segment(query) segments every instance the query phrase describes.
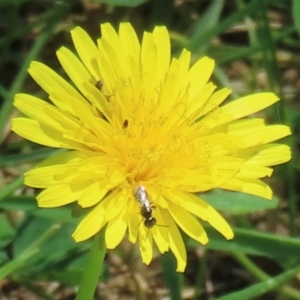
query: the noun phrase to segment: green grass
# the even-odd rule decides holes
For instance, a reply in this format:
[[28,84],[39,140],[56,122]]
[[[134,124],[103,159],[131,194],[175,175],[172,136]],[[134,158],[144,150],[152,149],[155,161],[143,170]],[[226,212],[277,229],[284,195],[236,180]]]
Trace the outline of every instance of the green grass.
[[[186,274],[176,274],[173,257],[166,254],[148,268],[138,270],[143,278],[148,278],[147,270],[156,270],[164,280],[164,284],[173,300],[182,299],[183,291],[191,286],[193,293],[188,299],[209,299],[208,294],[215,299],[300,299],[295,278],[300,271],[299,266],[300,241],[297,237],[299,230],[297,177],[300,164],[298,149],[300,113],[297,101],[296,80],[287,83],[287,70],[299,70],[300,30],[300,5],[298,0],[291,2],[282,0],[190,1],[144,1],[118,0],[27,1],[0,1],[0,26],[4,32],[0,38],[0,46],[3,54],[0,58],[0,95],[2,102],[0,113],[0,264],[0,278],[17,283],[18,288],[23,287],[41,299],[61,299],[35,283],[56,281],[71,289],[74,295],[86,265],[86,260],[91,243],[76,244],[70,236],[78,220],[72,218],[69,207],[54,209],[38,209],[33,191],[23,186],[23,173],[41,160],[52,155],[57,150],[47,149],[20,139],[10,132],[10,119],[16,115],[12,104],[15,93],[22,91],[38,95],[40,92],[27,75],[28,64],[33,60],[41,60],[50,66],[56,68],[55,51],[62,45],[71,46],[68,31],[78,23],[93,33],[98,32],[98,24],[106,20],[116,24],[120,21],[130,20],[140,32],[152,29],[155,24],[166,24],[171,33],[173,55],[177,56],[183,47],[192,51],[194,60],[204,55],[216,58],[217,66],[213,79],[220,86],[228,86],[233,89],[232,98],[260,91],[273,91],[281,97],[280,103],[267,111],[267,119],[272,123],[282,123],[292,127],[293,135],[283,141],[292,147],[293,160],[277,169],[270,184],[274,188],[276,195],[271,203],[253,196],[238,195],[217,191],[203,196],[226,214],[227,218],[234,227],[236,238],[229,243],[208,227],[210,242],[205,249],[186,237],[189,263]],[[132,255],[126,243],[118,249],[109,253],[119,257],[129,273],[137,272],[132,263]],[[234,277],[233,269],[244,276],[236,275],[241,284],[236,287],[230,285],[231,279],[213,277],[216,267],[226,274]],[[132,297],[136,299],[148,299],[149,292],[143,290],[133,276],[136,285]],[[101,280],[106,283],[113,279],[110,269],[111,261],[105,263]],[[207,281],[216,287],[207,291]],[[289,94],[286,89],[292,87],[293,92]],[[223,259],[233,262],[229,266]],[[159,288],[157,283],[152,289]],[[260,76],[264,72],[262,81]]]

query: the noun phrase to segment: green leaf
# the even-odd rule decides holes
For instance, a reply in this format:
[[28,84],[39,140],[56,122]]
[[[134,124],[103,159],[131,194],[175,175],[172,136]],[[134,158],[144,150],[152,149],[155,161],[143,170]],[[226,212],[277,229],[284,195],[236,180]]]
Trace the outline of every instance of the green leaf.
[[292,5],[293,5],[292,11],[294,22],[299,34],[300,34],[300,1],[298,0],[294,0]]
[[[59,21],[65,18],[66,14],[71,10],[72,5],[72,1],[54,2],[53,8],[46,10],[48,11],[39,17],[45,20],[43,28],[39,34],[36,38],[32,46],[30,51],[22,62],[19,71],[15,74],[15,78],[11,85],[11,87],[1,108],[0,113],[0,143],[3,142],[6,135],[6,131],[7,125],[11,122],[9,121],[13,108],[13,102],[14,96],[21,88],[27,76],[27,69],[31,61],[37,57],[37,56],[43,48],[45,44],[53,34],[56,28]],[[22,26],[17,26],[17,22],[13,20],[10,20],[9,23],[14,25],[17,30]],[[17,19],[18,14],[15,14]]]
[[0,247],[2,248],[9,244],[12,240],[16,233],[15,229],[13,228],[7,219],[6,216],[2,215],[0,215]]
[[33,248],[29,247],[31,248],[25,250],[24,252],[14,259],[8,262],[4,265],[0,267],[0,280],[4,279],[5,278],[12,273],[17,270],[24,266],[27,261],[35,255],[38,251],[38,249],[37,248]]
[[21,4],[23,0],[1,0],[0,3],[0,7],[3,6],[19,6]]
[[0,280],[4,278],[14,272],[18,270],[27,265],[30,260],[31,259],[35,258],[35,254],[36,256],[40,251],[40,247],[50,238],[53,233],[59,229],[57,226],[52,226],[45,231],[39,236],[36,237],[36,239],[31,241],[29,245],[27,245],[27,247],[22,249],[17,257],[8,262],[4,265],[0,267]]
[[78,219],[74,219],[71,214],[72,209],[72,205],[65,206],[56,208],[39,208],[36,201],[35,197],[23,196],[10,196],[12,197],[7,197],[0,201],[0,208],[8,210],[22,210],[32,215],[43,217],[43,218],[69,224],[74,224],[78,223]]
[[236,215],[241,214],[249,213],[262,210],[273,209],[277,207],[279,202],[278,198],[275,197],[271,200],[267,200],[263,198],[256,196],[248,194],[236,192],[226,191],[219,189],[215,189],[211,192],[203,194],[199,196],[216,209]]
[[269,85],[272,90],[279,92],[280,90],[279,86],[281,75],[281,71],[279,70],[276,55],[276,46],[270,25],[268,14],[269,13],[268,6],[266,1],[261,1],[260,5],[260,9],[256,11],[257,19],[257,37],[259,42],[258,44],[262,50],[263,58],[264,68],[267,72],[268,76],[267,75]]
[[179,300],[181,299],[182,279],[182,274],[176,272],[176,261],[173,255],[169,252],[168,253],[162,254],[161,257],[161,264],[165,282],[167,286],[170,291],[171,299],[174,300]]
[[199,45],[203,46],[205,45],[204,40],[206,41],[209,36],[211,36],[211,33],[214,28],[218,25],[220,18],[221,13],[224,5],[224,0],[214,0],[210,5],[210,6],[202,17],[198,22],[196,26],[193,34],[190,41],[189,49],[193,50],[198,49]]
[[75,219],[71,216],[71,209],[73,209],[69,206],[63,206],[65,207],[51,208],[39,208],[35,211],[32,213],[36,216],[39,216],[44,218],[47,219],[60,222],[67,224],[76,224],[80,221],[77,219],[79,218]]
[[82,276],[82,271],[84,268],[86,264],[86,253],[82,253],[82,255],[78,256],[77,257],[73,255],[69,263],[64,262],[63,264],[64,268],[62,270],[61,265],[62,264],[58,264],[57,268],[54,269],[51,273],[52,280],[56,280],[64,284],[69,285],[78,285]]
[[23,176],[21,176],[8,184],[2,188],[1,187],[0,194],[0,200],[1,200],[5,197],[13,193],[15,190],[23,185]]
[[37,209],[38,208],[37,205],[35,198],[36,197],[28,196],[8,196],[10,197],[6,197],[0,201],[0,208],[8,210],[22,210],[26,212],[29,212]]
[[95,0],[95,2],[103,3],[106,4],[116,6],[123,6],[134,7],[139,5],[147,1],[145,0]]
[[[231,28],[235,24],[251,13],[259,8],[259,1],[252,1],[242,9],[236,11],[223,20],[219,20],[220,8],[222,8],[225,2],[220,0],[215,0],[205,14],[205,19],[208,20],[204,22],[203,19],[199,20],[194,33],[187,48],[193,52],[197,53],[198,55],[204,54],[207,47],[212,39],[222,33]],[[205,27],[208,26],[208,29]]]
[[157,25],[162,24],[166,25],[171,24],[172,18],[174,14],[174,9],[173,11],[174,4],[174,0],[163,0],[165,1],[157,0],[152,0],[152,4],[151,13],[149,13],[151,22],[149,23]]
[[242,300],[253,299],[257,299],[257,297],[261,295],[278,287],[287,281],[293,278],[297,274],[300,272],[300,268],[298,265],[297,268],[295,268],[275,277],[266,280],[260,283],[252,285],[251,287],[244,289],[241,291],[229,294],[225,296],[216,299],[219,300],[237,300],[244,299]]
[[[59,263],[67,260],[71,257],[80,249],[82,244],[79,245],[75,243],[71,236],[74,229],[73,226],[65,225],[56,225],[57,230],[40,246],[38,251],[33,258],[24,265],[24,268],[30,268],[32,274],[39,272],[45,272],[47,277],[54,266]],[[14,256],[17,257],[21,255],[25,249],[35,242],[38,237],[42,236],[53,227],[53,221],[38,217],[30,217],[22,224],[13,244]]]
[[[205,247],[209,249],[233,252],[239,252],[247,254],[258,255],[274,258],[298,258],[300,251],[300,242],[299,238],[294,238],[267,233],[263,233],[258,231],[233,228],[235,236],[233,240],[228,241],[209,225],[204,225],[204,226],[209,238],[209,243]],[[191,239],[189,239],[187,243],[191,246],[199,247],[199,243]]]
[[24,222],[20,225],[19,230],[17,233],[14,243],[13,248],[14,256],[18,256],[31,244],[35,241],[37,237],[41,236],[46,230],[52,226],[52,224],[47,220],[38,220],[33,217],[30,217]]
[[0,168],[16,166],[19,166],[20,164],[32,162],[37,161],[53,156],[62,152],[62,150],[56,150],[45,148],[41,148],[43,149],[38,149],[33,151],[29,153],[21,153],[8,155],[0,156]]
[[97,284],[99,280],[100,274],[102,270],[103,262],[105,255],[106,251],[105,240],[105,229],[103,229],[92,239],[94,240],[90,250],[87,263],[85,268],[83,271],[82,277],[79,286],[78,292],[75,300],[92,300],[94,295]]

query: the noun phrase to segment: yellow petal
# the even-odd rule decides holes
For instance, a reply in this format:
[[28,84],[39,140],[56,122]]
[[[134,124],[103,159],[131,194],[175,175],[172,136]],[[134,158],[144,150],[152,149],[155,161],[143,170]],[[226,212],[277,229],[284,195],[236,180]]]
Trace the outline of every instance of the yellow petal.
[[202,89],[202,88],[208,81],[211,76],[214,69],[215,63],[213,59],[207,57],[203,57],[194,64],[191,68],[188,75],[188,80],[190,83],[190,92],[191,98],[198,91]]
[[105,232],[105,240],[107,249],[113,249],[120,244],[121,240],[123,239],[126,232],[127,227],[127,223],[124,218],[125,212],[125,210],[123,210],[118,217],[108,222]]
[[153,203],[161,208],[168,208],[168,203],[164,197],[162,197],[161,192],[156,189],[154,188],[156,187],[148,186],[147,187],[148,194],[149,196],[152,203],[153,201]]
[[88,82],[84,82],[82,86],[83,91],[88,100],[98,108],[104,115],[110,122],[111,120],[111,109],[107,100],[105,97],[95,86]]
[[[30,65],[28,71],[34,79],[43,89],[45,91],[49,94],[55,92],[63,95],[66,97],[72,97],[84,103],[86,101],[77,90],[76,90],[60,76],[57,73],[47,66],[39,62],[33,61]],[[55,102],[54,104],[56,105],[64,111],[69,111],[69,107],[63,102]]]
[[76,201],[78,197],[79,193],[80,192],[75,192],[71,190],[70,186],[66,185],[56,185],[52,187],[50,187],[41,192],[37,197],[38,206],[41,207],[57,207],[72,203]]
[[84,82],[89,82],[94,85],[95,85],[97,81],[91,74],[77,57],[68,49],[64,47],[61,47],[56,53],[61,65],[70,78],[78,89],[84,94],[85,90],[82,87]]
[[261,145],[240,151],[240,156],[242,157],[250,163],[255,165],[264,166],[272,166],[284,163],[291,159],[291,150],[289,146],[281,144],[267,144],[265,145]]
[[[204,221],[206,221],[213,227],[218,231],[227,239],[232,239],[234,235],[232,230],[230,226],[226,221],[213,207],[209,205],[203,200],[199,198],[196,195],[188,193],[190,194],[187,194],[190,203],[194,203],[194,205],[199,202],[199,206],[204,207],[202,206],[206,205],[206,211],[208,215],[208,219]],[[198,215],[195,210],[193,214]]]
[[[113,69],[115,74],[118,74],[119,79],[120,78],[125,78],[127,74],[126,73],[126,61],[124,64],[124,59],[121,54],[119,50],[118,50],[120,46],[117,48],[112,45],[110,39],[109,41],[103,37],[102,37],[100,41],[99,40],[99,45],[101,48],[101,50],[107,53],[107,56],[111,62],[111,66]],[[119,43],[119,39],[114,42]],[[106,82],[105,80],[104,85]]]
[[279,99],[275,94],[266,92],[264,93],[259,93],[243,97],[237,100],[235,100],[226,105],[222,107],[222,114],[230,114],[233,116],[233,120],[239,119],[262,110],[270,106],[279,101]]
[[59,184],[59,183],[63,183],[62,181],[58,181],[55,177],[56,175],[61,173],[62,172],[67,172],[71,173],[75,171],[76,169],[74,165],[62,164],[60,165],[55,165],[44,167],[37,168],[29,171],[24,174],[25,179],[24,182],[26,185],[37,188],[44,188]]
[[252,132],[247,134],[247,147],[255,146],[256,145],[260,144],[264,144],[272,142],[285,137],[291,134],[291,130],[288,126],[280,125],[273,125],[269,126],[266,126],[258,131],[259,130],[252,130]]
[[90,238],[96,234],[105,226],[106,222],[104,216],[105,211],[103,209],[100,203],[81,221],[72,235],[72,236],[76,242],[80,242],[86,240]]
[[253,179],[260,178],[269,177],[272,175],[273,171],[273,169],[266,167],[254,165],[253,165],[251,162],[243,164],[243,165],[240,170],[236,175],[236,178],[247,179]]
[[173,219],[167,210],[163,215],[164,220],[167,225],[168,223],[168,231],[170,247],[171,250],[175,256],[177,260],[177,267],[176,271],[180,272],[184,272],[186,266],[187,256],[184,242],[176,224]]
[[[13,131],[26,139],[41,145],[58,148],[61,147],[61,143],[56,138],[55,140],[56,133],[52,130],[50,128],[48,132],[46,131],[44,127],[42,128],[38,121],[29,119],[27,118],[14,118],[12,121],[12,131]],[[51,136],[55,138],[52,138],[51,138],[49,134],[50,129],[52,132]]]
[[188,212],[174,204],[170,201],[169,206],[169,211],[175,221],[181,228],[185,233],[202,244],[204,245],[207,244],[208,240],[206,233],[204,229],[198,221]]
[[120,191],[117,187],[115,190],[108,195],[105,199],[105,206],[103,207],[106,212],[105,216],[106,220],[111,220],[115,218],[120,214],[122,210],[126,209],[127,206],[130,201],[129,198],[131,196],[130,192],[126,189],[121,189]]
[[156,218],[157,222],[157,224],[150,230],[152,231],[154,240],[160,252],[160,253],[164,253],[168,251],[169,249],[168,230],[168,225],[164,223],[164,219],[163,216],[166,210],[162,210],[158,207],[157,207],[154,212],[154,217]]
[[208,114],[210,112],[215,109],[226,100],[229,95],[231,94],[231,90],[228,88],[221,88],[223,89],[219,90],[213,94],[205,104],[204,108],[203,106],[203,111],[202,115]]
[[40,123],[50,127],[59,131],[68,130],[72,130],[77,131],[80,127],[78,121],[68,114],[63,112],[56,107],[40,99],[30,95],[24,94],[16,94],[14,104],[18,109],[31,118],[36,120]]
[[107,194],[110,189],[110,185],[109,185],[107,180],[102,180],[101,182],[97,181],[88,186],[82,193],[79,197],[78,202],[79,205],[83,208],[85,208],[90,207],[95,205],[103,199],[103,197]]
[[119,36],[122,47],[121,49],[123,49],[125,56],[130,56],[134,58],[138,61],[138,60],[140,53],[140,44],[136,34],[135,31],[130,23],[122,22],[124,23],[120,23],[119,30]]
[[157,56],[158,60],[157,63],[159,67],[157,70],[157,78],[159,79],[164,77],[168,69],[170,62],[170,57],[171,49],[169,33],[165,26],[156,26],[153,32],[153,37],[157,47]]
[[129,217],[128,224],[128,238],[131,243],[136,243],[138,234],[139,226],[140,225],[141,225],[139,213],[138,211],[134,211],[133,210],[131,205],[131,207],[127,209],[129,210],[127,211],[133,211],[132,214],[131,212]]
[[99,55],[99,52],[96,46],[89,36],[83,29],[79,27],[75,27],[71,32],[72,39],[77,52],[80,58],[85,66],[92,75],[96,81],[100,80],[102,78],[97,59]]
[[207,203],[203,201],[192,201],[192,199],[188,196],[189,194],[181,191],[177,189],[173,190],[167,190],[167,189],[163,191],[163,195],[168,199],[173,202],[177,205],[182,207],[182,209],[184,209],[194,214],[200,218],[205,221],[208,220],[209,216],[207,209],[209,207]]
[[82,160],[83,157],[85,157],[84,151],[67,151],[61,152],[63,151],[59,150],[54,155],[47,158],[43,161],[38,164],[37,164],[36,168],[52,166],[53,165],[65,164],[70,163],[77,163]]
[[270,187],[265,183],[258,179],[243,179],[233,178],[219,185],[220,188],[222,188],[230,190],[237,191],[254,195],[259,196],[263,198],[270,199],[272,198],[273,193]]
[[264,119],[260,118],[251,118],[247,119],[243,119],[234,121],[226,125],[229,127],[225,130],[231,135],[238,136],[245,136],[252,132],[254,129],[254,131],[258,131],[265,127],[265,123]]
[[204,118],[201,122],[201,126],[208,126],[209,128],[213,128],[220,125],[224,124],[228,122],[236,120],[257,112],[276,103],[279,99],[275,94],[271,93],[260,93],[248,96],[247,96],[231,102],[221,108],[218,108]]
[[[191,122],[193,122],[202,116],[207,114],[212,110],[216,108],[216,107],[211,106],[207,106],[207,102],[212,98],[218,98],[216,97],[220,92],[213,93],[217,86],[210,82],[211,83],[208,83],[191,98],[190,101],[189,105],[184,106],[185,108],[182,113],[178,113],[179,117],[182,118],[186,116],[189,120]],[[181,103],[178,104],[182,105]]]
[[82,150],[88,150],[89,148],[83,144],[79,143],[75,141],[72,141],[64,137],[61,132],[49,127],[44,124],[40,124],[38,121],[25,118],[16,118],[12,120],[12,129],[13,131],[26,139],[39,144],[51,147],[60,148],[64,148]]
[[185,209],[191,213],[201,218],[202,220],[207,222],[224,236],[228,239],[233,239],[233,232],[230,226],[220,214],[211,206],[205,201],[201,199],[195,195],[191,193],[187,193],[176,190],[177,197],[181,197],[182,201],[183,209]]
[[[159,67],[157,63],[158,57],[157,49],[152,36],[149,36],[149,38],[145,38],[149,35],[145,34],[144,36],[142,47],[142,74],[146,74],[144,76],[144,85],[145,89],[144,96],[145,99],[150,99],[154,98],[157,94],[155,90],[155,89],[157,85],[156,78],[157,71]],[[144,105],[144,103],[138,103],[139,107],[140,106]],[[147,42],[143,42],[146,40],[147,40]]]
[[153,256],[153,240],[152,233],[149,228],[147,228],[144,226],[140,226],[139,229],[139,247],[142,258],[143,263],[148,264],[146,265],[150,264],[151,261]]

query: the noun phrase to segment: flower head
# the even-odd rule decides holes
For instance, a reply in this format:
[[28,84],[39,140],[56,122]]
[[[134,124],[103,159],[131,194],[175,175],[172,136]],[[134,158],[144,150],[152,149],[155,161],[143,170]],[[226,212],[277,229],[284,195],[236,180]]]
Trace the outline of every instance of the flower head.
[[270,199],[273,191],[260,179],[272,174],[272,166],[289,161],[291,154],[288,146],[273,142],[290,134],[290,128],[282,125],[267,126],[262,118],[243,118],[276,103],[278,99],[273,93],[261,93],[245,97],[221,106],[231,92],[228,88],[217,90],[215,85],[209,81],[214,68],[214,60],[204,57],[190,67],[191,53],[184,49],[178,59],[170,59],[170,39],[166,27],[156,27],[152,33],[144,32],[141,44],[130,23],[121,23],[117,33],[107,22],[101,26],[102,37],[95,44],[83,29],[77,27],[71,32],[77,55],[62,46],[57,52],[58,59],[70,79],[71,84],[42,63],[32,62],[28,72],[48,95],[51,103],[27,94],[16,94],[15,106],[30,118],[14,118],[11,128],[21,136],[36,143],[55,148],[63,148],[67,151],[49,159],[25,174],[25,185],[44,189],[37,198],[39,207],[56,207],[75,202],[83,208],[90,208],[89,212],[80,222],[73,235],[76,242],[89,239],[105,227],[105,241],[108,249],[116,248],[128,231],[128,239],[133,243],[138,240],[143,261],[147,264],[151,262],[154,242],[161,253],[171,250],[177,259],[177,271],[184,271],[186,263],[186,252],[179,228],[192,238],[205,245],[209,240],[199,219],[209,223],[227,239],[233,239],[232,229],[217,211],[195,194],[205,192],[217,187],[256,195]]

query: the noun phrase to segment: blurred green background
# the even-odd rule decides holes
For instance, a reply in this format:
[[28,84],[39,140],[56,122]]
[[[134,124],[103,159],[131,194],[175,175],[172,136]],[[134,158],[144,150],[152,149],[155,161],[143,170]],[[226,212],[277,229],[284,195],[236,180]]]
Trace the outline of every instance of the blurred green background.
[[144,30],[152,30],[155,25],[166,25],[170,31],[172,42],[172,55],[177,56],[184,47],[192,52],[193,62],[205,55],[215,58],[217,65],[213,77],[215,84],[232,88],[232,99],[259,91],[273,91],[281,97],[280,103],[264,112],[263,116],[272,124],[283,123],[292,127],[293,136],[283,141],[292,147],[293,159],[287,164],[276,168],[274,176],[268,180],[275,193],[274,199],[270,201],[247,195],[217,190],[201,196],[223,213],[234,228],[236,237],[233,241],[227,242],[217,233],[205,225],[211,242],[205,248],[186,237],[188,264],[185,274],[177,274],[174,258],[170,253],[161,256],[156,253],[154,261],[148,266],[142,265],[137,248],[125,240],[116,250],[107,252],[104,269],[94,299],[223,299],[281,299],[300,299],[300,251],[298,201],[299,184],[298,171],[300,165],[298,150],[300,115],[299,105],[300,79],[300,0],[231,0],[80,0],[0,0],[0,198],[0,299],[74,299],[79,280],[86,262],[86,255],[90,246],[89,242],[77,244],[70,237],[78,220],[72,218],[69,207],[54,209],[38,209],[35,200],[37,191],[23,186],[23,173],[56,151],[22,140],[10,131],[10,120],[19,114],[12,107],[14,94],[21,91],[44,97],[43,93],[26,73],[30,60],[41,60],[62,75],[64,73],[55,56],[55,51],[63,45],[73,49],[69,31],[77,25],[82,26],[95,39],[99,37],[99,23],[110,22],[117,28],[120,21],[130,21],[140,36]]

